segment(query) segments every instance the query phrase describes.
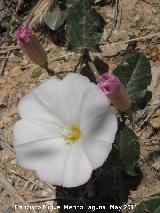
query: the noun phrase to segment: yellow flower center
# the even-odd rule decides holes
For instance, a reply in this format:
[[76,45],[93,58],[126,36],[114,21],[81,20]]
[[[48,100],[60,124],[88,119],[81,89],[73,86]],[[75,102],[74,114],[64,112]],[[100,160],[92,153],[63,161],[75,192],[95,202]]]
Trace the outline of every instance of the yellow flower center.
[[63,130],[63,133],[62,134],[65,140],[69,142],[75,142],[79,139],[81,135],[81,131],[79,125],[73,125],[71,126],[67,129]]

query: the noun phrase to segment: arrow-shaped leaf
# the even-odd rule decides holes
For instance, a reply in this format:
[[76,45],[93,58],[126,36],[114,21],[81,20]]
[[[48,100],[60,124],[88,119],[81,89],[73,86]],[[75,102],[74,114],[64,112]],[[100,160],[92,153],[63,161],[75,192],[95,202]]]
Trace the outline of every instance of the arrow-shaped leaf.
[[71,7],[69,11],[69,15],[67,19],[66,28],[66,37],[68,41],[68,43],[69,49],[73,51],[81,49],[96,50],[98,50],[98,46],[101,38],[101,31],[100,27],[101,25],[101,21],[98,15],[92,11],[92,9],[88,0],[82,0],[84,1],[79,1]]
[[123,84],[127,87],[132,104],[137,105],[137,103],[143,99],[146,94],[147,88],[147,87],[151,82],[151,69],[149,61],[143,53],[137,53],[129,57],[126,61],[126,63],[118,66],[117,67],[113,72],[114,74],[118,76]]
[[134,212],[135,213],[142,213],[146,212],[151,213],[159,213],[160,211],[160,197],[158,198],[152,199],[148,201],[144,201],[139,204],[136,208]]
[[119,153],[119,160],[120,166],[123,172],[129,175],[133,176],[137,175],[136,171],[135,170],[138,164],[139,157],[140,153],[140,149],[139,144],[137,138],[135,134],[131,129],[124,125],[122,125],[121,127],[120,125],[118,132],[116,136],[116,142],[118,147]]

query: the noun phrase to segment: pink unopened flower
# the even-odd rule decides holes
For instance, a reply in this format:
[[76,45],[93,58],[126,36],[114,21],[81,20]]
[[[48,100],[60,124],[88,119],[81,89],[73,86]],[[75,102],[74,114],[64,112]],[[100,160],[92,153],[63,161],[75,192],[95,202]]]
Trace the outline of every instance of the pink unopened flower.
[[98,77],[98,83],[99,81],[98,86],[103,92],[111,101],[113,105],[119,109],[121,111],[126,111],[130,108],[131,104],[129,98],[127,90],[120,81],[119,78],[112,74],[111,74],[106,73]]
[[16,35],[17,41],[18,43],[27,55],[34,63],[38,65],[43,66],[46,64],[47,64],[47,55],[44,49],[41,45],[39,41],[33,33],[27,26],[23,25],[16,30]]

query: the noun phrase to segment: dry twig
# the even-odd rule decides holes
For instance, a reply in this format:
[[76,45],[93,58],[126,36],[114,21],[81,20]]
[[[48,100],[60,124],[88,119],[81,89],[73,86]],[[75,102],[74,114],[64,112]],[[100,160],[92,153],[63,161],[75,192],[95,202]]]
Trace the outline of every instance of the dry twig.
[[8,58],[10,54],[10,50],[7,54],[6,58],[2,61],[0,69],[0,75],[2,75],[4,71],[4,69],[6,65]]
[[29,182],[30,183],[31,183],[39,188],[43,190],[45,188],[42,187],[38,184],[32,180],[27,178],[27,177],[24,176],[18,173],[13,170],[10,170],[10,172],[19,177]]
[[[6,180],[6,178],[0,170],[0,182],[5,188],[8,192],[10,194],[16,198],[19,202],[26,206],[30,205],[28,204],[30,203],[25,202],[23,198],[19,195],[15,188],[9,183],[10,182]],[[33,213],[37,213],[35,210],[31,209],[29,211]]]
[[19,49],[21,47],[18,46],[11,45],[7,46],[0,46],[0,49]]
[[16,50],[21,48],[17,46],[6,46],[4,47],[0,47],[1,50],[2,48],[2,51],[0,51],[0,54],[4,54],[13,50]]
[[108,46],[112,46],[121,44],[128,43],[132,41],[139,41],[152,39],[154,37],[160,37],[160,33],[155,33],[157,34],[153,34],[149,35],[136,38],[128,40],[126,40],[122,41],[109,44],[103,45],[101,45],[101,48],[108,47]]
[[55,196],[51,197],[53,196],[49,197],[46,197],[38,198],[26,201],[29,203],[35,203],[42,202],[51,201],[55,201],[56,200]]
[[7,151],[8,151],[14,154],[15,154],[14,150],[13,149],[9,144],[7,136],[4,131],[3,129],[0,134],[1,138],[0,136],[0,145],[5,149],[6,147]]
[[114,17],[112,21],[111,27],[106,38],[107,41],[110,37],[117,24],[119,12],[119,4],[120,0],[116,0],[115,4]]
[[26,21],[26,24],[28,24],[32,26],[37,25],[42,22],[43,18],[43,15],[48,8],[51,3],[55,1],[52,0],[42,0],[38,1],[38,2],[31,12],[31,14],[29,16]]

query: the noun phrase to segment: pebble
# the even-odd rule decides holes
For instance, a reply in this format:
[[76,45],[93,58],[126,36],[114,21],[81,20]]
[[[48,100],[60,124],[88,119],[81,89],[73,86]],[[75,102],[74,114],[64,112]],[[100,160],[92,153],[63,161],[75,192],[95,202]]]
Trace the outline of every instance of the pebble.
[[104,57],[111,57],[117,55],[122,51],[126,50],[128,44],[123,43],[125,44],[111,45],[110,47],[110,45],[103,48],[102,55]]

